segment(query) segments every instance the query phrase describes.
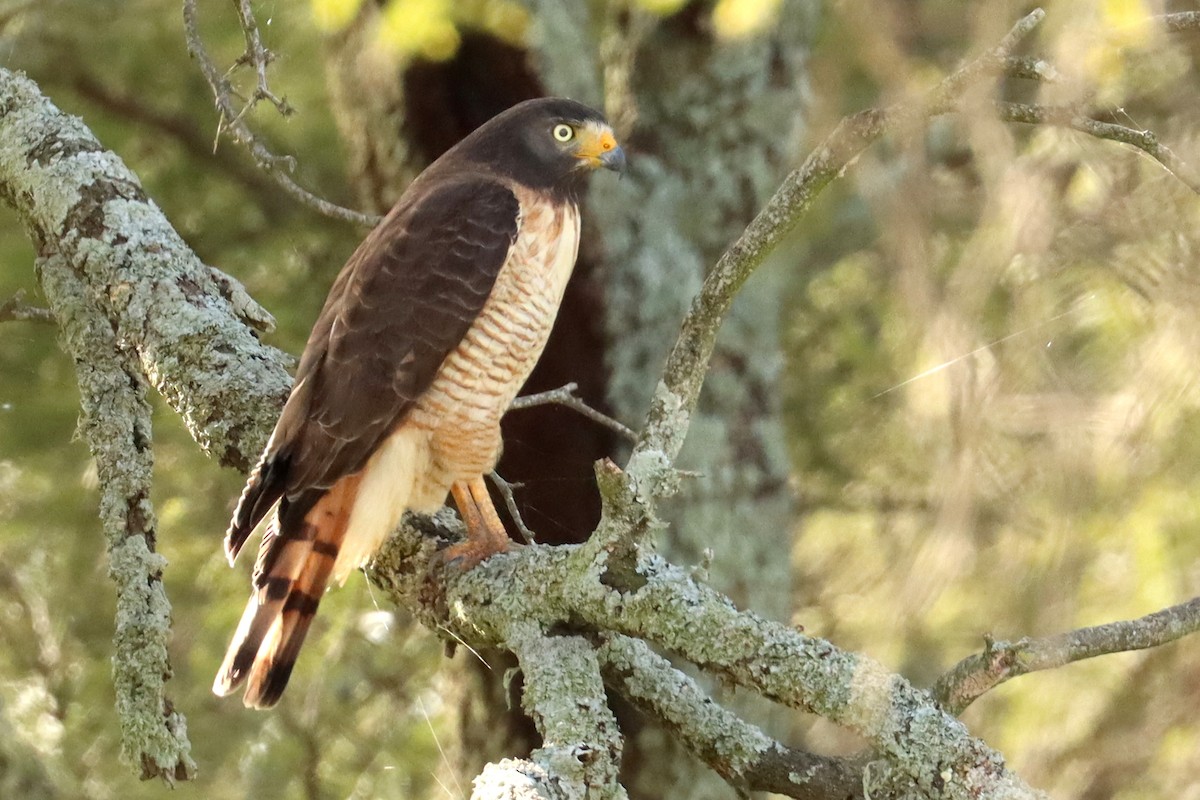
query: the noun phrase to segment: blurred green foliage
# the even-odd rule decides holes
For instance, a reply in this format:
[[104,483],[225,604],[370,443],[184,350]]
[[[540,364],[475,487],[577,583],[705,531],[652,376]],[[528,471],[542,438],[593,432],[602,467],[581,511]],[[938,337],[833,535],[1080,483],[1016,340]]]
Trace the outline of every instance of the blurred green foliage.
[[[870,653],[925,685],[992,635],[1002,640],[1043,635],[1149,613],[1190,598],[1200,586],[1200,486],[1197,482],[1200,398],[1197,254],[1200,250],[1200,199],[1139,151],[1065,131],[1008,127],[981,115],[951,118],[870,151],[820,205],[792,262],[798,276],[787,302],[787,415],[796,481],[803,508],[792,559],[799,573],[794,619],[809,631]],[[1005,753],[1020,774],[1057,797],[1195,797],[1200,737],[1192,710],[1200,692],[1200,652],[1189,641],[1157,651],[1109,657],[1022,679],[989,693],[963,716],[972,729]],[[1195,39],[1169,36],[1144,21],[1160,7],[1142,2],[1054,3],[1031,55],[1048,57],[1068,85],[1004,85],[1008,97],[1052,103],[1090,92],[1097,112],[1131,128],[1154,130],[1188,162],[1200,161],[1200,101]],[[1023,9],[1015,4],[962,5],[931,2],[848,5],[830,18],[816,72],[830,118],[898,97],[999,36]]]

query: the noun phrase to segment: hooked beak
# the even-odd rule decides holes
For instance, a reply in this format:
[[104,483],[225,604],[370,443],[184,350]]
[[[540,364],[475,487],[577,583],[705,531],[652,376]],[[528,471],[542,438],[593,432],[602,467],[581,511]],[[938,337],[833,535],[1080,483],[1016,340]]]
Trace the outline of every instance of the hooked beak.
[[621,173],[625,172],[626,164],[626,157],[624,151],[618,144],[611,130],[605,126],[600,129],[590,128],[583,131],[580,137],[579,144],[574,154],[584,165],[594,169],[601,167]]
[[621,174],[625,172],[627,163],[624,151],[619,145],[599,155],[600,164],[605,168]]

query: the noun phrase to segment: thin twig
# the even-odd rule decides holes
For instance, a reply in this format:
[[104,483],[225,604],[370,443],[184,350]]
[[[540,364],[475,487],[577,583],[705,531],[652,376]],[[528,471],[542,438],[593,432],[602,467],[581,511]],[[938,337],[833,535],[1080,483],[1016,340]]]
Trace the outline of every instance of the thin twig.
[[70,78],[72,88],[84,98],[107,112],[153,129],[156,134],[155,140],[160,142],[164,138],[174,142],[188,154],[220,170],[259,198],[258,207],[271,219],[279,218],[283,202],[274,182],[262,172],[234,155],[234,151],[228,148],[214,154],[212,144],[198,129],[193,120],[183,115],[170,113],[145,102],[137,95],[116,90],[82,72]]
[[246,44],[246,50],[234,65],[250,64],[254,69],[256,76],[256,87],[247,107],[252,107],[259,101],[265,99],[272,103],[281,115],[288,116],[294,113],[294,109],[285,98],[279,98],[269,88],[265,69],[275,58],[274,53],[264,47],[258,26],[252,10],[250,0],[234,0],[238,13]]
[[1038,639],[1024,638],[1014,642],[998,642],[987,639],[984,651],[966,658],[939,678],[931,692],[941,706],[956,716],[986,692],[1013,678],[1033,672],[1055,668],[1077,661],[1114,653],[1146,649],[1163,645],[1200,630],[1200,597],[1133,620],[1113,622]]
[[493,471],[488,476],[503,498],[510,515],[517,527],[526,544],[534,544],[537,536],[526,525],[516,503],[513,490],[523,485],[519,483],[511,483],[502,478],[497,472]]
[[1141,150],[1158,162],[1172,175],[1194,192],[1200,195],[1200,177],[1194,174],[1192,169],[1169,148],[1160,142],[1154,132],[1147,130],[1137,130],[1113,123],[1099,121],[1080,114],[1070,107],[1037,105],[997,101],[996,106],[1002,120],[1019,123],[1062,126],[1098,138],[1131,145]]
[[54,324],[56,320],[52,312],[48,309],[29,305],[24,302],[25,290],[18,290],[11,298],[0,305],[0,322],[15,321],[28,321],[42,323]]
[[1154,19],[1164,25],[1168,32],[1189,32],[1200,31],[1200,11],[1186,11],[1166,14],[1154,17]]
[[1061,76],[1051,64],[1043,59],[1023,56],[1008,56],[1004,62],[1004,73],[1010,77],[1039,81],[1049,83],[1055,83],[1061,80]]
[[590,419],[609,428],[629,441],[636,441],[637,435],[631,428],[593,408],[577,396],[578,385],[573,382],[556,389],[516,398],[510,406],[509,411],[517,411],[543,405],[554,404],[565,406]]
[[228,80],[217,67],[207,52],[199,33],[195,0],[183,0],[185,34],[189,51],[197,61],[214,94],[215,103],[220,115],[217,135],[227,132],[238,142],[248,148],[258,165],[269,173],[288,194],[328,216],[366,226],[374,226],[381,218],[342,207],[318,197],[295,183],[285,172],[295,164],[291,156],[278,156],[269,151],[252,132],[242,118],[242,113],[234,108],[231,98],[233,90]]

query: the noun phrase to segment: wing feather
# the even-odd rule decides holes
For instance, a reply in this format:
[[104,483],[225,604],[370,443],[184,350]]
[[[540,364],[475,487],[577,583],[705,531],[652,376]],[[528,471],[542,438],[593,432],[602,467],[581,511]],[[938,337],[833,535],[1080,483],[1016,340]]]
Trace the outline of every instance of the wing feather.
[[[487,175],[453,176],[438,181],[428,174],[416,182],[387,217],[356,250],[336,280],[302,354],[294,387],[261,461],[250,477],[226,534],[226,551],[232,562],[254,528],[280,500],[309,506],[341,478],[359,470],[432,382],[442,362],[460,342],[483,307],[517,237],[521,207],[510,187]],[[301,519],[306,509],[293,509]]]

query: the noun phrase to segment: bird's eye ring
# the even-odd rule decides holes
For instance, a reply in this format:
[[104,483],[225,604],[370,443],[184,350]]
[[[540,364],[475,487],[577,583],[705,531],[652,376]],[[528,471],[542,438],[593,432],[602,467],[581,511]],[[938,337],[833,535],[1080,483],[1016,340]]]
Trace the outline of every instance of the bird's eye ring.
[[560,142],[568,142],[574,137],[575,133],[574,129],[569,125],[560,123],[553,128],[553,135],[556,140]]

